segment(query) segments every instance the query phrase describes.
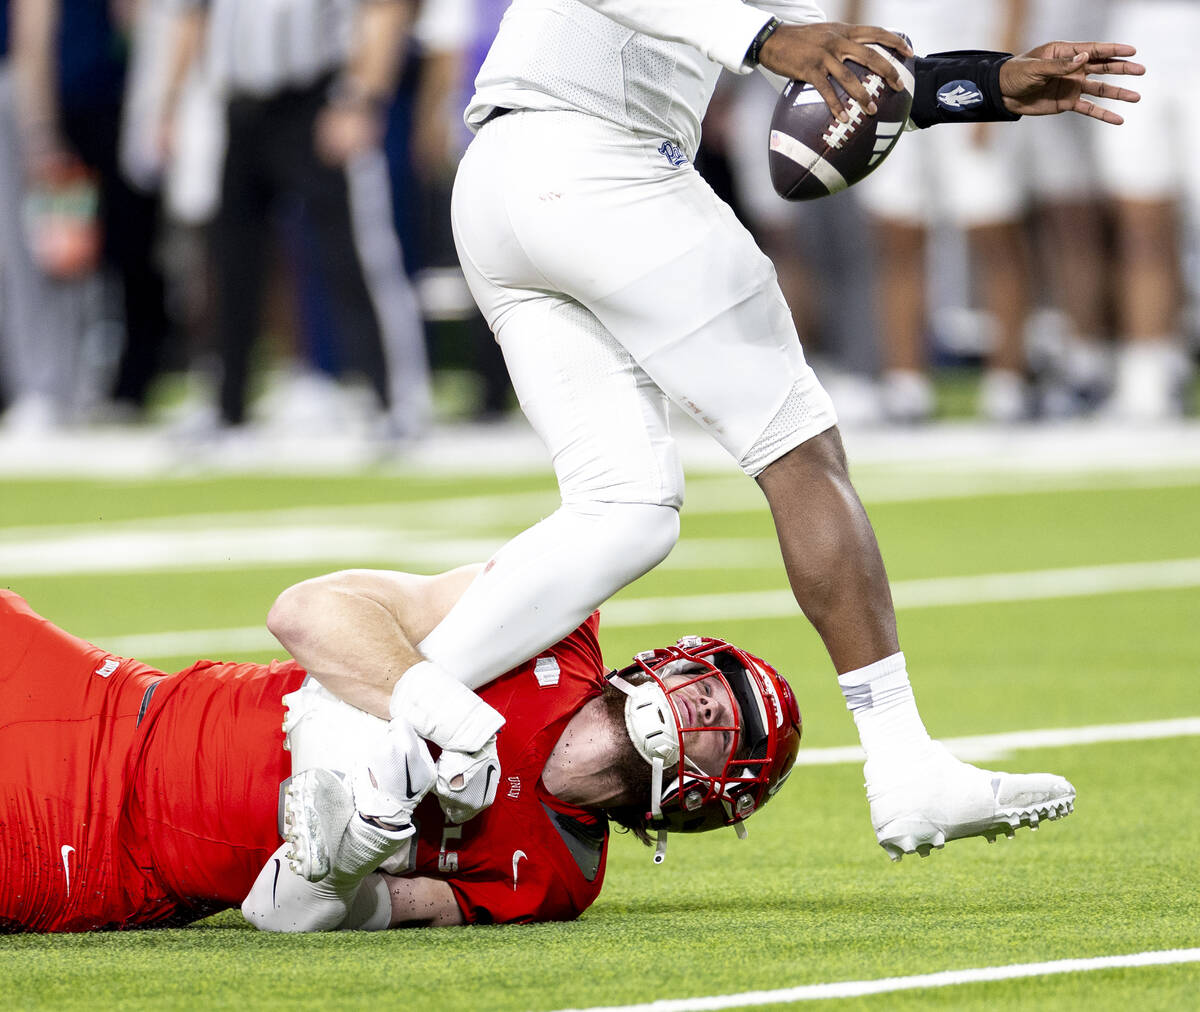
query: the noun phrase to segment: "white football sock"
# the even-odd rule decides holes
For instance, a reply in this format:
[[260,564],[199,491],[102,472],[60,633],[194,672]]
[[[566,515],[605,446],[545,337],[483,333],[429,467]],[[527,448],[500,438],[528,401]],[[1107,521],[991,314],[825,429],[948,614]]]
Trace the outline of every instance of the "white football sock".
[[904,654],[899,652],[867,666],[843,674],[837,679],[853,716],[868,760],[877,768],[895,760],[901,761],[921,754],[929,744],[930,738],[918,713],[907,672]]
[[592,502],[563,506],[549,517],[503,546],[441,622],[418,646],[422,655],[474,690],[537,654],[572,631],[613,594],[658,564],[670,551],[678,537],[679,517],[675,507],[638,503]]

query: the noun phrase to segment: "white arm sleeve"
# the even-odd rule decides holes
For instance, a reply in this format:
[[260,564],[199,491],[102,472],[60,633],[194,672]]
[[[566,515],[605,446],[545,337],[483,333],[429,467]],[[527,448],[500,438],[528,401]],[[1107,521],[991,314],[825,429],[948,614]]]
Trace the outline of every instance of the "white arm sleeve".
[[819,7],[811,0],[766,0],[749,5],[738,0],[581,0],[586,6],[627,27],[660,39],[687,44],[699,50],[709,59],[736,73],[748,73],[751,69],[743,59],[755,37],[772,15],[786,21],[804,23],[821,21],[824,17]]

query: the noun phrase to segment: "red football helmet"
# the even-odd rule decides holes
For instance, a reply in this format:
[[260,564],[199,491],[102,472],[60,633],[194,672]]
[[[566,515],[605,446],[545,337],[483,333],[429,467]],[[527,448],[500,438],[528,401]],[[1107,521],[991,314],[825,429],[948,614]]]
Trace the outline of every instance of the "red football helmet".
[[[742,822],[766,803],[789,775],[799,749],[803,721],[788,682],[767,662],[722,640],[689,635],[673,646],[639,653],[630,666],[609,676],[614,685],[627,694],[625,713],[627,729],[635,747],[653,769],[650,811],[646,815],[646,828],[658,831],[657,863],[664,858],[666,831],[699,832],[731,824],[744,836]],[[629,678],[639,672],[645,675],[634,685]]]

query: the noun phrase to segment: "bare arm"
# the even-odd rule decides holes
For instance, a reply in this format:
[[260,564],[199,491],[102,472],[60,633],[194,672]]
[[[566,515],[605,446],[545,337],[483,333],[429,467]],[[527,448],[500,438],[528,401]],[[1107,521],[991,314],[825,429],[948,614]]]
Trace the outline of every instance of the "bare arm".
[[412,144],[414,164],[424,179],[435,179],[440,176],[453,177],[455,162],[453,147],[453,131],[458,120],[451,110],[462,71],[463,53],[455,49],[435,49],[425,56],[415,104]]
[[410,0],[369,0],[360,4],[355,36],[356,40],[347,74],[362,92],[378,100],[387,100],[394,91],[403,47],[413,18],[413,5]]
[[12,36],[11,46],[18,116],[27,171],[32,178],[39,179],[51,175],[66,153],[60,130],[55,41],[60,15],[60,0],[13,0],[9,13]]
[[481,568],[473,564],[433,576],[378,570],[347,570],[304,581],[281,592],[267,616],[267,627],[299,664],[331,692],[360,709],[387,719],[392,688],[406,670],[423,659],[415,648],[444,617]]
[[393,912],[389,928],[457,926],[466,923],[449,883],[442,880],[422,877],[396,877],[384,874],[383,879],[388,884]]
[[315,141],[318,151],[328,164],[342,166],[358,155],[377,145],[383,136],[385,111],[395,88],[405,41],[412,21],[413,5],[411,0],[365,0],[359,3],[351,60],[336,84],[332,100],[317,120]]
[[170,51],[168,61],[166,87],[162,113],[164,121],[173,119],[186,80],[203,47],[208,23],[208,12],[206,7],[187,7],[176,13],[169,40]]

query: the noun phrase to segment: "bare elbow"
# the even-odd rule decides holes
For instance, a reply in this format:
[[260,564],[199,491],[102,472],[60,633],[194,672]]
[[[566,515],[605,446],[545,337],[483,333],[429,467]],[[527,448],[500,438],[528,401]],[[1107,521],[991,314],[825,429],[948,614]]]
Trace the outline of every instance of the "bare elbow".
[[287,588],[276,598],[267,615],[266,624],[269,632],[292,654],[303,644],[306,634],[311,627],[323,592],[315,586],[315,581],[310,580]]

